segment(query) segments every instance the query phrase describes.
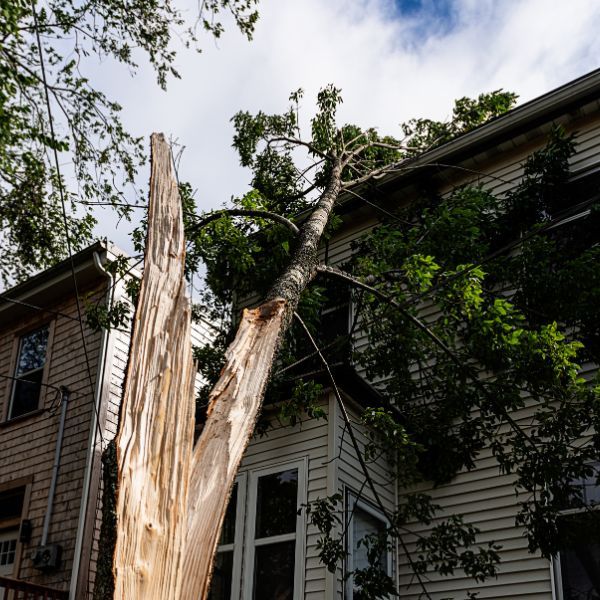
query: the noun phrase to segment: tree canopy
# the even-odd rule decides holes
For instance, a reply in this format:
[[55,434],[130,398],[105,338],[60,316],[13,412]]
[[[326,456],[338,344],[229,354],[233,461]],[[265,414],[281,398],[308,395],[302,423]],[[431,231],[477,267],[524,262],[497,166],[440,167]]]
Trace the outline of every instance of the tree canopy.
[[[409,560],[417,577],[431,570],[450,575],[458,568],[479,581],[496,573],[500,545],[477,543],[478,530],[459,515],[440,517],[430,494],[411,492],[415,484],[448,482],[462,469],[473,469],[483,448],[490,448],[501,472],[513,474],[520,505],[516,524],[524,526],[531,550],[548,557],[575,541],[572,529],[561,525],[560,513],[567,507],[583,506],[581,480],[598,479],[598,384],[582,376],[582,364],[598,364],[600,327],[595,307],[600,299],[598,272],[598,202],[585,197],[570,180],[569,164],[578,139],[554,126],[545,145],[526,159],[521,180],[500,196],[489,191],[485,173],[442,196],[425,186],[412,202],[393,206],[374,195],[378,178],[411,168],[410,158],[500,115],[514,104],[515,95],[499,91],[456,102],[451,123],[414,119],[401,127],[407,137],[401,140],[351,125],[337,126],[335,114],[342,95],[330,85],[318,95],[318,111],[310,123],[310,135],[303,140],[298,120],[301,92],[292,93],[290,109],[281,115],[238,113],[233,119],[236,130],[234,141],[242,164],[253,170],[252,191],[234,201],[235,210],[207,216],[189,228],[193,260],[207,264],[207,305],[215,318],[228,310],[235,324],[237,306],[266,295],[273,298],[273,280],[301,253],[303,224],[318,210],[336,175],[339,180],[323,240],[329,239],[342,224],[338,209],[351,197],[372,206],[380,224],[356,243],[355,252],[347,264],[330,267],[307,255],[307,268],[314,271],[296,306],[298,317],[285,334],[266,396],[282,402],[280,418],[294,424],[303,410],[316,419],[324,416],[317,402],[323,383],[305,375],[322,366],[307,331],[327,362],[349,361],[376,385],[383,402],[367,408],[361,418],[372,433],[362,461],[386,454],[393,467],[393,476],[404,492],[384,538],[368,540],[371,567],[353,574],[365,598],[382,598],[393,591],[393,581],[377,567],[380,553],[415,520],[431,526],[417,541],[417,553]],[[340,514],[338,495],[307,506],[310,520],[321,529],[321,558],[332,571],[344,555],[344,543],[332,527]],[[225,328],[214,346],[196,350],[201,369],[211,383],[217,379],[232,329]],[[324,309],[351,299],[355,325],[333,339],[325,334]],[[368,331],[368,344],[352,349],[352,333],[359,328]],[[599,521],[595,512],[585,535],[596,535]],[[306,159],[298,162],[298,149],[306,150]],[[289,220],[292,226],[273,219],[274,214]]]
[[[5,0],[0,5],[0,229],[3,240],[3,251],[0,257],[0,273],[5,283],[21,279],[33,271],[48,267],[67,254],[67,231],[74,251],[90,243],[94,221],[90,202],[112,205],[123,215],[127,214],[125,188],[134,183],[136,171],[145,160],[142,140],[131,135],[120,120],[120,105],[100,91],[88,75],[93,62],[102,59],[111,64],[120,63],[135,72],[141,61],[148,61],[156,74],[158,84],[164,88],[170,77],[179,77],[174,65],[177,43],[198,47],[198,35],[202,30],[217,37],[222,33],[225,13],[229,13],[242,32],[250,38],[257,18],[256,0],[212,0],[202,3],[193,23],[174,1],[134,0],[94,0],[82,3],[71,0],[49,0],[43,3],[32,0]],[[56,163],[62,164],[60,174]]]

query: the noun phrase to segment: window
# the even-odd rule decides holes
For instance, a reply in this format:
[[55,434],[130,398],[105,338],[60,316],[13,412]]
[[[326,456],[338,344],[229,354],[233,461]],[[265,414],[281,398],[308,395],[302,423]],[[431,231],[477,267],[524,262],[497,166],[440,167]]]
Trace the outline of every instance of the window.
[[[298,514],[298,510],[305,499],[305,461],[296,462],[240,474],[234,487],[226,515],[215,561],[209,599],[214,600],[283,600],[300,600],[303,570],[304,536],[304,517]],[[242,587],[241,572],[245,573]]]
[[209,600],[235,600],[239,598],[240,588],[241,560],[243,544],[243,527],[245,506],[246,474],[241,474],[237,479],[234,485],[225,517],[213,569]]
[[[346,571],[349,576],[346,583],[346,592],[345,599],[350,600],[361,600],[362,596],[360,590],[356,588],[351,574],[358,569],[366,569],[369,565],[365,540],[368,536],[377,535],[384,535],[389,523],[378,510],[348,490],[346,496],[346,515],[350,522],[347,529],[347,548]],[[392,571],[391,564],[392,557],[390,551],[384,551],[379,558],[379,566],[383,574],[391,575]]]
[[21,519],[25,490],[24,486],[0,493],[0,575],[8,576],[13,575],[14,565],[16,561],[17,549],[19,526]]
[[567,528],[569,538],[573,540],[573,544],[561,551],[553,562],[555,586],[557,600],[600,600],[600,520],[597,515],[595,508],[600,506],[600,487],[597,483],[597,476],[595,475],[574,483],[580,488],[581,497],[576,499],[572,508],[565,510],[560,519],[559,527]]
[[14,375],[16,379],[13,384],[8,415],[9,419],[17,417],[36,410],[39,406],[49,335],[49,327],[45,326],[24,335],[20,338]]

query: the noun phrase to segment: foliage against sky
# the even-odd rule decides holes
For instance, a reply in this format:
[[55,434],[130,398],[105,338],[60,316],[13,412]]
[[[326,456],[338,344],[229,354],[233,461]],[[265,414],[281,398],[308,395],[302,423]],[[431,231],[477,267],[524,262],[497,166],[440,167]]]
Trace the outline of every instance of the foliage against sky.
[[[256,20],[255,0],[213,0],[205,3],[195,22],[186,22],[187,15],[174,2],[102,0],[81,3],[70,0],[51,0],[36,3],[25,0],[1,2],[0,19],[0,231],[3,249],[0,259],[0,273],[5,283],[23,278],[27,273],[47,267],[65,256],[67,248],[62,201],[66,204],[72,249],[77,250],[90,242],[95,221],[87,201],[111,204],[123,217],[124,188],[135,181],[137,170],[144,161],[143,141],[126,130],[120,118],[121,107],[114,99],[104,94],[86,74],[99,59],[110,59],[135,72],[139,62],[148,62],[155,74],[158,85],[164,89],[169,78],[178,77],[174,39],[196,46],[198,33],[204,31],[218,37],[223,33],[222,12],[230,14],[243,33],[250,37]],[[54,152],[58,157],[60,174],[55,163]]]

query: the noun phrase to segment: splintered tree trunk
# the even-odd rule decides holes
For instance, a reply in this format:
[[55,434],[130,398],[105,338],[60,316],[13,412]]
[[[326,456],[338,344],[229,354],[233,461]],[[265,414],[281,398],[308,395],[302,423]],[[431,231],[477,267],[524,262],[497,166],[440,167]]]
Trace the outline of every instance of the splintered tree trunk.
[[266,301],[255,309],[245,310],[235,338],[226,353],[226,361],[219,380],[211,393],[206,424],[196,448],[192,450],[194,398],[190,332],[190,308],[183,281],[184,242],[180,200],[172,168],[171,153],[162,135],[152,135],[152,162],[146,258],[133,334],[117,444],[118,480],[117,520],[117,542],[114,560],[115,598],[131,600],[203,600],[208,594],[212,563],[231,490],[241,458],[251,436],[280,340],[298,303],[301,294],[316,272],[318,246],[340,188],[340,166],[334,164],[328,185],[310,217],[303,223],[290,264],[275,282]]
[[162,135],[153,134],[151,141],[152,158],[147,240],[144,271],[134,324],[117,442],[118,487],[117,511],[117,539],[114,560],[115,589],[114,598],[132,600],[163,600],[181,597],[181,572],[187,524],[186,518],[190,460],[193,442],[194,375],[190,330],[191,311],[183,277],[185,252],[181,204],[172,165],[171,152]]
[[253,310],[245,310],[235,339],[227,351],[226,364],[218,382],[211,392],[208,418],[204,429],[194,450],[188,510],[188,550],[184,559],[184,578],[186,582],[181,598],[195,600],[206,597],[210,580],[209,576],[230,492],[242,455],[251,436],[267,382],[281,329],[285,305],[284,300],[275,300],[264,304]]

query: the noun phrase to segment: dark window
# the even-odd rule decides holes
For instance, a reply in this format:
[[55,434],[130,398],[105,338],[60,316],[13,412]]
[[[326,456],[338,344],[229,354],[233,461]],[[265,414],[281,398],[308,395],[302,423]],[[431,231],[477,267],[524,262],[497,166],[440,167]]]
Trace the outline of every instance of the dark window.
[[568,510],[560,517],[558,525],[562,531],[567,546],[560,551],[555,566],[560,600],[600,600],[600,511],[596,509],[600,502],[600,487],[597,480],[597,466],[594,467],[594,474],[571,483],[576,489]]
[[45,326],[20,337],[16,368],[14,375],[16,379],[13,385],[10,407],[8,418],[14,418],[36,410],[39,405],[44,367],[46,358],[49,328]]
[[600,600],[600,544],[596,543],[579,545],[560,552],[560,571],[562,587],[562,600]]
[[[240,584],[242,597],[248,600],[293,600],[295,587],[298,514],[299,475],[303,472],[298,468],[290,468],[279,471],[263,471],[252,475],[249,487],[252,500],[246,507],[246,476],[243,472],[234,486],[225,516],[214,565],[209,600],[240,600]],[[241,536],[244,528],[244,511],[247,507],[250,533],[242,544]],[[244,546],[247,551],[243,559]]]
[[[18,523],[21,519],[25,490],[24,486],[6,491],[0,493],[0,575],[7,576],[13,575],[14,564],[16,559],[17,546],[18,540]],[[0,587],[0,598],[4,589]]]
[[258,479],[257,492],[256,527],[256,538],[261,538],[295,532],[296,528],[297,510],[298,469],[292,469],[273,474],[263,476]]
[[218,552],[215,558],[214,568],[211,583],[211,588],[209,594],[209,600],[231,600],[234,550],[222,551]]
[[294,468],[261,476],[257,480],[253,593],[253,600],[292,600],[294,596],[294,588],[298,499],[298,469]]
[[17,519],[20,519],[23,505],[25,490],[24,486],[0,493],[0,529],[2,526],[2,521]]
[[218,548],[215,558],[208,600],[232,600],[232,592],[235,550],[236,521],[238,505],[238,482],[235,482],[225,516]]
[[295,540],[271,544],[256,547],[255,557],[253,600],[292,600],[294,591]]

